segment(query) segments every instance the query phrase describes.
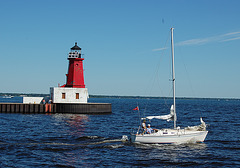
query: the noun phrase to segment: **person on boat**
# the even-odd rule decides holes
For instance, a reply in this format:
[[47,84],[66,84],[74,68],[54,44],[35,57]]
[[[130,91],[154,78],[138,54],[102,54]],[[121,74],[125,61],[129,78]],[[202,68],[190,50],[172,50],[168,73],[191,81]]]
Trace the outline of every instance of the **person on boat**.
[[148,127],[145,132],[148,134],[154,133],[158,132],[158,129],[152,129],[150,124],[148,124]]
[[153,133],[154,130],[152,129],[150,124],[148,124],[148,127],[146,132],[148,133],[146,134],[150,134]]
[[146,122],[145,124],[146,120],[144,119],[142,123],[142,129],[146,130]]

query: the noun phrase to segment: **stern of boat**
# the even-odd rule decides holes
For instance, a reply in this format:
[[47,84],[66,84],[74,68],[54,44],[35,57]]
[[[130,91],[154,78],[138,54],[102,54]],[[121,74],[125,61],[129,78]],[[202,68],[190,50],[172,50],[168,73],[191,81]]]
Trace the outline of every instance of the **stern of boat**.
[[136,134],[137,136],[142,130],[139,128],[141,127],[137,128],[132,128],[130,134],[130,142],[135,142],[136,138]]
[[136,134],[131,133],[130,136],[130,142],[134,143],[136,139]]

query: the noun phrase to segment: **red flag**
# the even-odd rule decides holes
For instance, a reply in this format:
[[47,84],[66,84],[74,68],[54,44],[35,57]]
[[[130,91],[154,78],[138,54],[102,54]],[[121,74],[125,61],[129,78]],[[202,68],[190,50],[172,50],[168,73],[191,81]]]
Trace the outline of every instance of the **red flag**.
[[138,105],[137,107],[132,110],[139,110],[139,109]]

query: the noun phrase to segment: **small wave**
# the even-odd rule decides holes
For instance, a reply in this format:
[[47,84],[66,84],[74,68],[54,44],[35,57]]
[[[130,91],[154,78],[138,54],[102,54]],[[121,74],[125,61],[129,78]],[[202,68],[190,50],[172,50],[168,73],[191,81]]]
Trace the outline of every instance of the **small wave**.
[[208,142],[213,142],[217,143],[215,142],[220,143],[239,143],[240,141],[240,140],[230,140],[232,139],[226,140],[212,139],[213,140],[208,140]]
[[96,136],[82,136],[84,137],[79,137],[75,140],[81,140],[82,141],[92,139],[102,139],[102,137]]
[[107,148],[114,148],[114,149],[123,147],[125,145],[118,144],[116,145],[108,145],[104,147]]
[[85,144],[88,145],[95,145],[107,143],[118,142],[123,141],[120,139],[114,139],[112,140],[105,140],[97,142],[87,143]]

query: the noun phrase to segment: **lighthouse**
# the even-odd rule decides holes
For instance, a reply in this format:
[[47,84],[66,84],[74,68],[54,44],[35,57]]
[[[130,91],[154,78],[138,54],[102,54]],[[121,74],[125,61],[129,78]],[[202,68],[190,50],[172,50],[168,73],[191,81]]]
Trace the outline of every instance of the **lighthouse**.
[[67,78],[67,82],[66,85],[62,86],[63,87],[82,88],[85,88],[84,79],[83,66],[83,62],[84,58],[81,58],[81,49],[78,45],[77,47],[77,42],[75,42],[75,46],[72,47],[70,52],[69,53],[68,57],[69,63],[68,74],[66,74]]
[[50,88],[50,96],[54,104],[55,103],[87,103],[88,95],[88,91],[86,87],[85,88],[84,77],[83,62],[84,58],[82,58],[81,50],[83,50],[77,45],[76,41],[75,44],[71,49],[68,55],[68,59],[69,63],[68,68],[68,72],[66,75],[66,84],[63,85],[59,87],[54,87]]

